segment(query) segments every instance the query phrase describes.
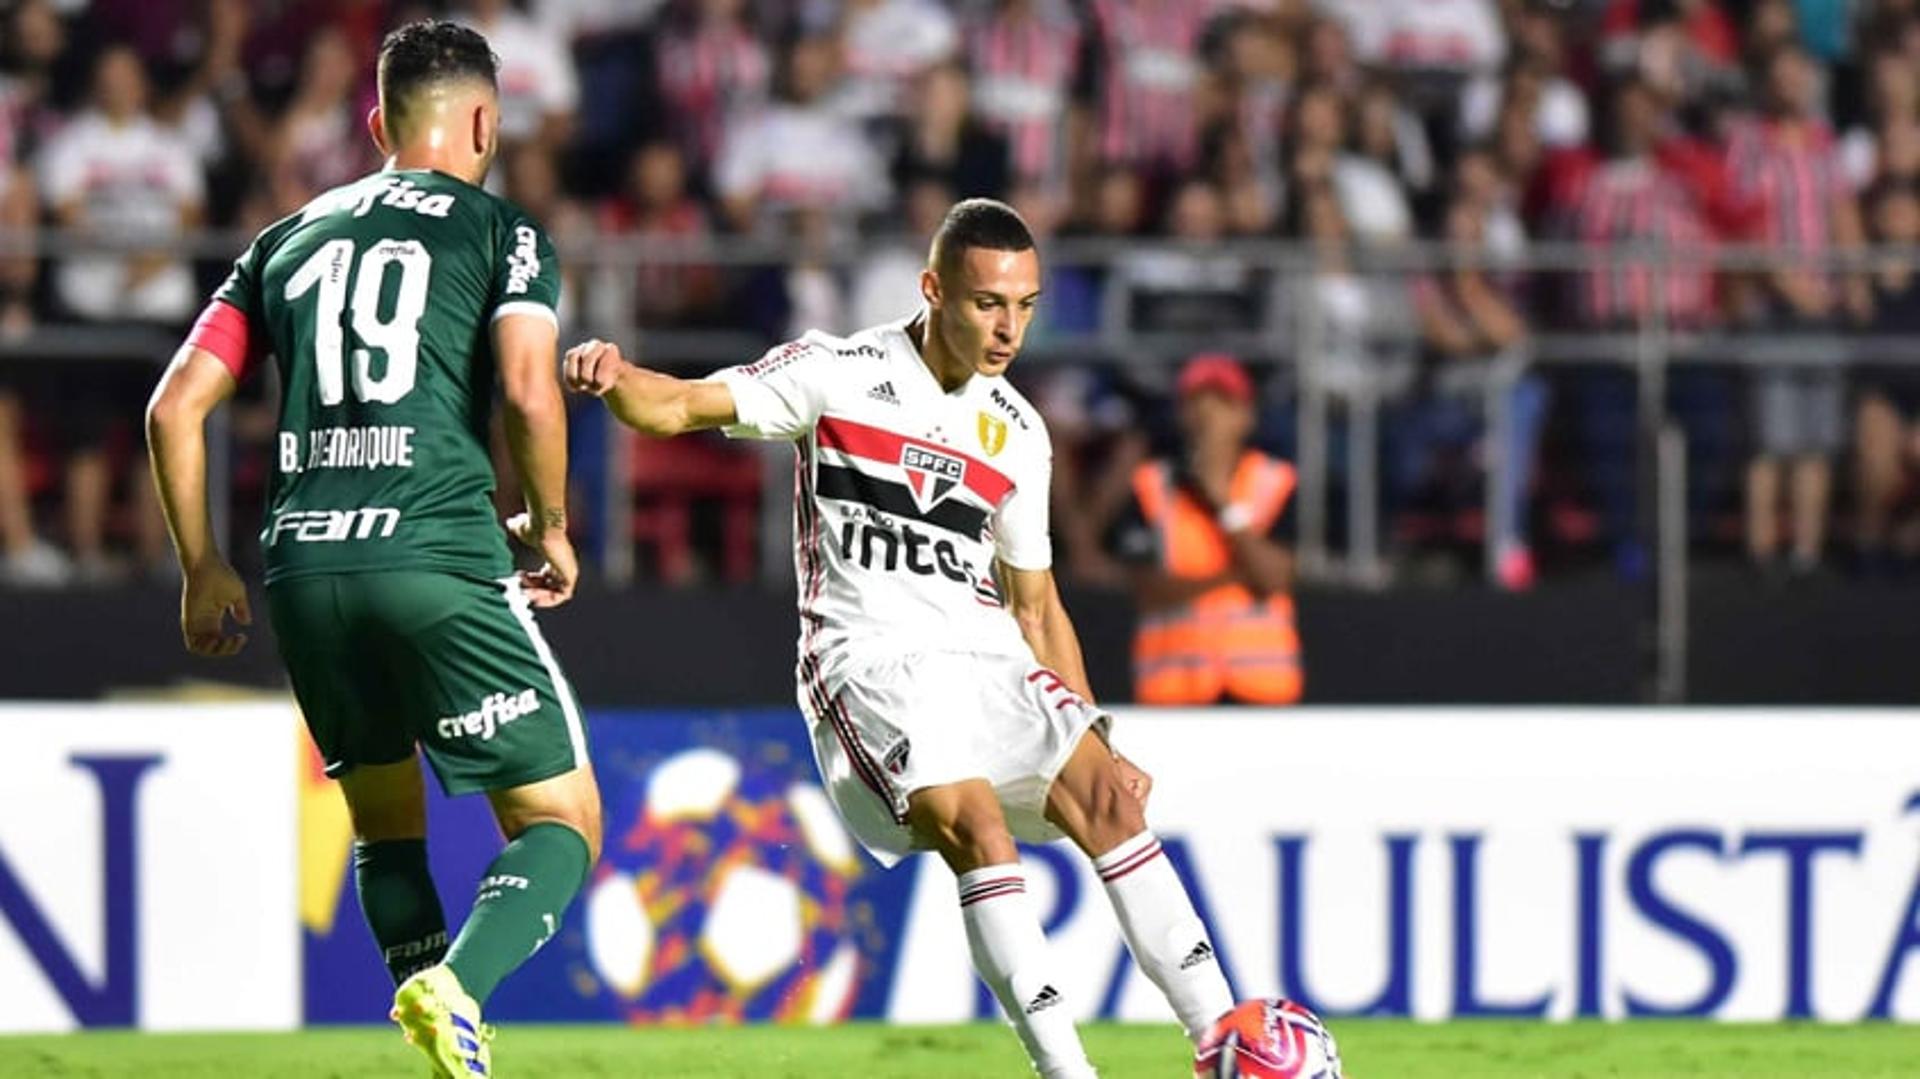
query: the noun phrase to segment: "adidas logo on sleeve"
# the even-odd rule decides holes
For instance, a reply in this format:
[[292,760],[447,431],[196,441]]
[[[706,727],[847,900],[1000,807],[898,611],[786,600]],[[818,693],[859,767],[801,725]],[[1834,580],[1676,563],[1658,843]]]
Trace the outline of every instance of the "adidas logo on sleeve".
[[871,388],[867,395],[869,399],[892,405],[899,405],[900,401],[889,379],[880,383]]

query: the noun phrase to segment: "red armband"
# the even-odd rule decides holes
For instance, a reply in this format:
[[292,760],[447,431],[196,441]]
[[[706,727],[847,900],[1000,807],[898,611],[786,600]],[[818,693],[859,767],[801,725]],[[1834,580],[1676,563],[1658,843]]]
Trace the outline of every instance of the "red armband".
[[243,381],[257,367],[258,351],[254,349],[248,319],[238,308],[223,300],[215,299],[204,308],[187,336],[186,344],[207,351],[220,360],[238,381]]

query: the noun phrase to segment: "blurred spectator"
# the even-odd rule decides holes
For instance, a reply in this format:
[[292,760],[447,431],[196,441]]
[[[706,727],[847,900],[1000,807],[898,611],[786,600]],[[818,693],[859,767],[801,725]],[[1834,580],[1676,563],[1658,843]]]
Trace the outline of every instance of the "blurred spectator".
[[1914,59],[1890,48],[1875,52],[1867,70],[1869,80],[1867,121],[1849,130],[1839,145],[1849,184],[1860,190],[1887,179],[1910,183],[1920,180],[1920,71],[1916,71]]
[[1505,57],[1507,42],[1497,6],[1487,0],[1378,0],[1363,4],[1328,4],[1344,19],[1357,56],[1365,62],[1407,68],[1445,69],[1465,74],[1495,69]]
[[818,208],[802,208],[789,215],[786,220],[790,233],[791,255],[783,271],[786,324],[777,335],[792,340],[815,330],[838,334],[850,333],[858,328],[849,321],[849,292],[839,267],[828,261],[827,252],[833,228],[826,211]]
[[[1855,438],[1858,514],[1855,537],[1862,568],[1871,574],[1889,568],[1893,515],[1920,460],[1920,347],[1920,268],[1916,268],[1912,254],[1920,248],[1920,194],[1910,182],[1887,182],[1871,193],[1869,205],[1874,243],[1894,249],[1890,256],[1878,259],[1870,274],[1871,316],[1865,329],[1877,337],[1900,336],[1908,340],[1895,361],[1866,369],[1858,407]],[[1884,353],[1870,353],[1862,359],[1892,361],[1897,357]],[[1911,557],[1915,551],[1910,543],[1900,554]]]
[[1099,39],[1098,104],[1096,147],[1100,162],[1130,164],[1153,173],[1183,173],[1195,163],[1198,147],[1194,98],[1199,76],[1201,35],[1208,22],[1208,3],[1171,3],[1164,0],[1090,0],[1091,18]]
[[1008,180],[1008,145],[1004,138],[981,125],[969,113],[968,77],[961,65],[945,62],[924,72],[916,80],[911,112],[891,170],[895,190],[904,191],[914,183],[925,179],[945,186],[958,198],[984,197],[1003,198]]
[[485,36],[499,60],[500,135],[504,142],[538,141],[552,148],[566,143],[579,102],[579,88],[570,47],[560,26],[536,21],[515,10],[508,0],[463,0],[461,20]]
[[[1042,182],[1032,181],[1014,186],[1007,201],[1020,214],[1048,257],[1043,260],[1043,297],[1029,326],[1027,340],[1032,346],[1062,334],[1089,334],[1099,329],[1102,312],[1102,275],[1098,266],[1067,263],[1054,256],[1048,242],[1058,230],[1064,215],[1063,200]],[[1138,221],[1136,206],[1130,221]]]
[[[1657,155],[1664,113],[1654,92],[1644,83],[1629,82],[1614,92],[1607,158],[1587,176],[1576,203],[1574,234],[1597,258],[1581,284],[1579,309],[1586,324],[1603,328],[1631,328],[1658,312],[1674,326],[1697,329],[1714,319],[1715,310],[1710,251],[1714,235],[1685,176],[1671,172]],[[1610,257],[1617,247],[1652,246],[1675,264],[1655,270],[1638,260],[1615,260]]]
[[1295,142],[1288,181],[1303,188],[1329,183],[1339,199],[1341,212],[1353,236],[1366,244],[1390,243],[1411,237],[1414,219],[1407,193],[1385,163],[1375,157],[1348,152],[1348,115],[1343,95],[1331,84],[1317,84],[1304,89],[1297,98],[1289,129]]
[[1362,87],[1353,110],[1350,134],[1351,151],[1354,158],[1376,164],[1396,180],[1408,201],[1417,203],[1434,190],[1435,163],[1432,149],[1419,119],[1403,107],[1387,83],[1372,79]]
[[671,0],[531,0],[532,15],[537,22],[550,27],[565,40],[574,41],[589,37],[646,29]]
[[1587,96],[1566,74],[1566,50],[1559,17],[1549,10],[1531,9],[1518,16],[1515,53],[1501,78],[1485,73],[1471,79],[1460,100],[1459,121],[1462,138],[1470,144],[1492,137],[1496,121],[1504,108],[1521,107],[1531,119],[1540,142],[1549,147],[1579,146],[1587,140],[1589,129]]
[[28,479],[25,422],[22,397],[0,380],[0,585],[19,587],[51,587],[67,583],[72,571],[69,560],[56,549],[40,539],[35,531]]
[[954,58],[959,48],[958,28],[948,6],[935,0],[843,0],[841,14],[841,43],[847,79],[840,94],[840,107],[862,122],[899,117],[907,111],[909,89],[924,74]]
[[965,27],[966,49],[971,69],[974,110],[984,123],[1010,140],[1012,175],[1021,182],[1035,182],[1056,190],[1066,182],[1066,141],[1069,122],[1069,92],[1076,74],[1082,43],[1080,28],[1065,0],[993,0]]
[[917,180],[906,190],[904,231],[866,246],[854,269],[849,324],[858,328],[896,320],[917,309],[922,303],[919,285],[920,275],[926,265],[929,241],[955,199],[953,191],[935,178]]
[[[695,262],[648,260],[636,268],[621,262],[602,267],[595,279],[593,314],[595,322],[609,326],[680,327],[707,323],[720,303],[722,284],[718,269]],[[674,143],[661,141],[644,144],[632,157],[621,194],[603,204],[597,215],[597,231],[604,236],[700,243],[712,236],[712,224],[705,209],[690,195],[684,159]]]
[[1296,84],[1296,55],[1291,42],[1273,20],[1243,17],[1229,24],[1215,71],[1219,115],[1213,118],[1205,134],[1204,163],[1226,194],[1233,233],[1259,236],[1276,225],[1285,196],[1282,143],[1287,115]]
[[1600,25],[1602,64],[1617,74],[1638,77],[1673,103],[1693,99],[1713,87],[1731,87],[1739,81],[1740,36],[1736,25],[1717,0],[1609,0]]
[[[1570,234],[1594,255],[1590,270],[1579,277],[1572,304],[1579,326],[1598,331],[1637,332],[1646,320],[1663,317],[1671,327],[1693,331],[1712,325],[1718,313],[1711,258],[1715,235],[1698,199],[1699,188],[1659,153],[1666,116],[1659,94],[1646,82],[1633,80],[1619,86],[1607,108],[1606,157],[1580,176],[1571,195]],[[1632,375],[1614,368],[1581,374],[1574,399],[1587,476],[1600,516],[1600,533],[1620,569],[1638,574],[1645,554],[1635,533],[1637,408]],[[1651,248],[1666,265],[1650,266],[1638,258],[1615,258],[1635,246]],[[1704,441],[1698,424],[1689,426],[1696,448]]]
[[1149,443],[1119,370],[1061,363],[1023,374],[1025,392],[1045,416],[1053,448],[1052,518],[1061,556],[1061,572],[1074,583],[1116,587],[1127,584],[1126,566],[1108,549],[1109,533],[1129,502],[1132,471],[1146,458]]
[[[163,246],[200,221],[203,177],[190,149],[155,124],[147,113],[147,75],[137,54],[122,45],[103,50],[95,66],[93,105],[43,148],[40,161],[41,191],[61,227],[121,242],[149,242],[162,246],[128,255],[78,256],[62,262],[55,272],[56,296],[67,313],[93,321],[130,320],[178,323],[188,317],[199,296],[190,270]],[[110,579],[117,571],[106,555],[106,536],[113,481],[107,441],[117,419],[137,412],[121,391],[131,388],[105,379],[64,380],[60,430],[69,450],[64,494],[68,535],[79,572],[89,582]],[[151,486],[135,479],[130,484],[139,554],[147,566],[169,565],[165,538]]]
[[[1488,541],[1495,545],[1498,582],[1509,590],[1531,587],[1535,567],[1526,528],[1528,503],[1548,405],[1546,383],[1537,375],[1519,373],[1520,349],[1528,334],[1525,314],[1513,287],[1489,269],[1490,223],[1499,220],[1498,195],[1490,189],[1488,156],[1469,152],[1456,167],[1456,195],[1445,222],[1451,267],[1416,282],[1414,297],[1423,341],[1433,361],[1430,396],[1414,405],[1401,421],[1389,425],[1389,485],[1395,503],[1403,507],[1437,483],[1444,489],[1478,457],[1495,488],[1492,501],[1498,520],[1488,522]],[[1489,434],[1488,412],[1498,393],[1508,416],[1504,442],[1472,452]]]
[[734,118],[762,108],[771,82],[771,62],[766,46],[746,23],[747,0],[687,0],[658,36],[656,61],[667,119],[695,176],[706,178],[719,157],[728,125]]
[[[32,240],[38,228],[39,200],[31,172],[24,165],[32,132],[29,118],[41,89],[30,78],[0,77],[0,231],[21,241]],[[0,254],[0,339],[25,333],[33,324],[33,292],[38,276],[38,260],[30,254]],[[28,12],[45,5],[27,5],[10,15],[15,30],[35,17]],[[19,58],[8,55],[5,60],[18,64]],[[57,47],[58,22],[53,22]]]
[[1133,503],[1113,533],[1115,554],[1131,566],[1139,618],[1134,644],[1135,702],[1153,705],[1290,704],[1300,700],[1303,681],[1291,591],[1294,578],[1291,505],[1296,475],[1289,464],[1250,447],[1256,416],[1253,382],[1238,362],[1221,354],[1196,357],[1180,372],[1178,412],[1181,446],[1173,457],[1141,463],[1133,473]]
[[1299,192],[1289,233],[1313,245],[1314,265],[1299,314],[1314,319],[1312,342],[1317,378],[1334,391],[1362,391],[1375,399],[1397,397],[1409,390],[1413,371],[1376,348],[1378,343],[1412,327],[1405,317],[1408,296],[1398,273],[1360,273],[1354,268],[1354,240],[1337,197],[1324,185]]
[[1225,330],[1250,331],[1258,327],[1260,315],[1256,273],[1242,256],[1210,249],[1226,236],[1226,206],[1220,188],[1205,179],[1187,179],[1175,191],[1167,216],[1167,235],[1181,245],[1122,253],[1115,271],[1128,299],[1130,329],[1147,332],[1217,332]]
[[789,211],[818,210],[836,219],[820,223],[838,228],[849,224],[855,214],[884,205],[887,193],[887,174],[857,124],[834,111],[825,98],[838,79],[833,40],[816,35],[795,41],[785,57],[782,98],[767,107],[731,121],[716,173],[716,187],[729,223],[738,230],[750,231]]
[[1754,376],[1756,451],[1746,476],[1748,549],[1756,565],[1770,569],[1781,551],[1779,519],[1783,472],[1790,466],[1791,569],[1804,573],[1817,567],[1823,549],[1830,493],[1830,459],[1844,440],[1843,380],[1832,332],[1845,306],[1865,314],[1864,281],[1834,276],[1821,263],[1831,252],[1857,245],[1862,231],[1830,129],[1816,115],[1817,76],[1808,57],[1794,46],[1774,52],[1763,67],[1766,116],[1735,128],[1727,152],[1737,192],[1759,209],[1758,240],[1794,253],[1761,275],[1748,320],[1767,329],[1813,335],[1795,354],[1805,362],[1769,365]]
[[104,50],[95,67],[93,105],[43,148],[39,163],[41,192],[59,226],[122,241],[152,241],[157,248],[128,256],[88,256],[65,259],[54,273],[58,299],[69,313],[91,320],[129,319],[171,322],[187,319],[199,296],[189,268],[166,253],[163,246],[200,221],[204,182],[197,162],[187,146],[155,124],[147,113],[148,89],[146,73],[136,52],[120,45]]
[[67,51],[66,29],[50,4],[42,0],[29,0],[15,6],[4,15],[6,33],[0,36],[0,130],[6,133],[10,163],[20,166],[31,159],[41,143],[64,124],[66,117],[56,110],[56,68]]
[[1330,85],[1343,92],[1357,92],[1367,76],[1354,52],[1353,40],[1346,23],[1337,17],[1323,14],[1309,22],[1303,32],[1302,82]]
[[276,217],[293,212],[320,193],[362,177],[379,165],[377,153],[366,133],[365,116],[355,95],[361,81],[360,64],[343,33],[327,28],[311,40],[294,94],[274,126],[266,153]]

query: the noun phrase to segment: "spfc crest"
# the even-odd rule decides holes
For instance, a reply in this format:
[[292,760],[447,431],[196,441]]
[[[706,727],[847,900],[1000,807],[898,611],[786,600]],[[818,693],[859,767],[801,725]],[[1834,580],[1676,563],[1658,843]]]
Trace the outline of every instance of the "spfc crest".
[[981,445],[984,451],[989,457],[997,455],[1004,448],[1008,435],[1008,426],[1004,421],[983,411],[978,414],[978,432]]
[[900,461],[915,503],[922,512],[929,511],[965,480],[967,462],[962,458],[922,446],[909,443],[903,447]]

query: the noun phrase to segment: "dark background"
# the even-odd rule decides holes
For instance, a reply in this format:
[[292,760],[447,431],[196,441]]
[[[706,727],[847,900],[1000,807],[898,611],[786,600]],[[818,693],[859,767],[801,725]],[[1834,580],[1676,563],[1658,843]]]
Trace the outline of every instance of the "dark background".
[[[1308,674],[1308,704],[1566,703],[1622,704],[1646,701],[1648,591],[1597,577],[1551,583],[1517,596],[1476,588],[1402,588],[1388,593],[1305,590],[1298,603]],[[1914,617],[1920,584],[1867,584],[1833,577],[1774,586],[1729,568],[1696,574],[1691,586],[1687,700],[1704,704],[1907,704],[1920,698],[1920,620]],[[589,579],[571,605],[542,614],[542,625],[583,700],[593,707],[758,706],[791,700],[796,621],[790,592],[768,587],[604,590]],[[242,656],[222,662],[194,659],[179,644],[174,591],[151,587],[60,593],[0,592],[0,621],[7,641],[0,651],[0,698],[95,698],[116,692],[169,688],[190,680],[277,689],[285,684],[257,592],[252,639]],[[1116,703],[1127,696],[1132,609],[1125,595],[1084,590],[1065,597],[1082,636],[1097,694]]]

